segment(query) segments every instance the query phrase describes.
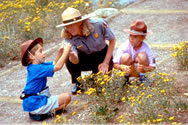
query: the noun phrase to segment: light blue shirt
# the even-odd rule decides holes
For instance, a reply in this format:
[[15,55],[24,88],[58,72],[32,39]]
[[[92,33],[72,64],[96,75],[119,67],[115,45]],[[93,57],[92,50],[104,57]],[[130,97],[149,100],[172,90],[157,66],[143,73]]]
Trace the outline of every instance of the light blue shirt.
[[[30,64],[27,68],[27,82],[24,89],[24,93],[27,94],[36,94],[38,93],[46,87],[47,79],[47,77],[52,77],[54,73],[53,71],[54,67],[53,62],[44,62],[46,63],[38,64]],[[23,107],[24,111],[28,111],[29,112],[39,108],[40,107],[47,103],[47,96],[33,95],[34,96],[29,96],[29,97],[24,99],[23,102]]]

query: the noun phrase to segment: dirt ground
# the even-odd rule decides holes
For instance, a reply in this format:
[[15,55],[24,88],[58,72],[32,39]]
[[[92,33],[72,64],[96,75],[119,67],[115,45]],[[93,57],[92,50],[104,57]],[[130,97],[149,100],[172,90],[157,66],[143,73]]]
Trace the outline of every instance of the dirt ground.
[[[122,29],[128,28],[132,20],[137,19],[141,19],[145,21],[148,27],[148,31],[152,32],[152,35],[148,36],[146,42],[151,45],[154,44],[164,45],[177,43],[179,41],[188,41],[188,35],[185,34],[188,33],[188,12],[187,8],[188,2],[187,0],[139,0],[143,1],[124,9],[120,14],[112,18],[109,23],[116,37],[117,43],[121,44],[123,42],[128,38],[128,34],[126,34]],[[27,113],[23,112],[21,103],[18,98],[20,94],[24,87],[26,79],[26,70],[24,67],[20,67],[0,77],[0,90],[0,124],[43,124],[40,122],[35,122],[30,120]],[[183,94],[188,93],[188,72],[178,69],[177,65],[174,59],[172,57],[164,62],[162,61],[169,57],[171,53],[169,49],[163,48],[153,48],[154,53],[156,57],[156,62],[163,62],[158,65],[157,70],[159,70],[170,73],[171,72],[177,72],[177,88],[178,96],[180,97],[188,103],[188,98]],[[56,73],[53,78],[48,78],[48,83],[52,95],[55,95],[66,92],[70,93],[73,86],[71,83],[70,76],[65,66],[62,70]],[[80,105],[77,106],[73,105],[75,100],[82,100],[83,97],[72,96],[72,101],[71,105],[67,107],[65,115],[69,118],[69,124],[78,123],[87,123],[86,120],[90,109],[85,109]],[[188,111],[183,112],[175,114],[177,121],[188,125]],[[6,66],[0,70],[0,74],[1,74],[21,63],[18,61],[12,61]],[[50,61],[54,60],[57,53],[53,52],[51,55],[46,58],[46,61]],[[44,45],[46,50],[58,43],[52,43]],[[71,113],[76,110],[81,112],[77,115],[72,117]],[[52,123],[54,119],[50,119],[46,122]],[[168,13],[164,10],[171,10]],[[182,12],[181,10],[186,10],[186,12]],[[154,12],[150,10],[157,10]],[[8,101],[5,99],[9,99]]]

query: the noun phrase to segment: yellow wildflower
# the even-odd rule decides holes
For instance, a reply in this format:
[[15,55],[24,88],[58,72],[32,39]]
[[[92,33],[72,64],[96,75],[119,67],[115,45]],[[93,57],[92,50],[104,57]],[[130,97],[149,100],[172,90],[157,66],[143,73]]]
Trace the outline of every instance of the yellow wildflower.
[[132,103],[131,106],[132,108],[134,105],[134,103]]
[[101,85],[105,84],[104,83],[104,81],[99,84]]
[[103,71],[99,71],[96,75],[100,75],[102,72]]
[[125,95],[121,100],[124,102],[125,102]]
[[174,116],[170,117],[169,116],[169,120],[174,120]]
[[155,75],[156,74],[152,74],[151,77],[154,77]]
[[162,90],[159,92],[164,93],[165,93],[165,90]]
[[79,81],[83,80],[82,79],[80,75],[77,79]]
[[123,123],[125,121],[122,119],[121,118],[120,123]]
[[77,113],[75,112],[73,112],[72,115],[73,116]]
[[47,122],[43,122],[43,124],[41,125],[48,125],[48,123]]
[[93,78],[94,76],[94,74],[92,74],[91,73],[90,78]]
[[79,90],[78,89],[77,94],[81,94],[81,90]]
[[147,123],[150,123],[150,120],[147,120]]
[[78,102],[77,99],[74,103],[75,104],[79,103]]
[[118,118],[123,119],[125,117],[122,115]]
[[169,82],[169,79],[167,78],[163,80],[165,81],[163,82]]
[[147,97],[148,98],[153,96],[151,95],[150,93]]
[[155,121],[160,122],[164,119],[158,119]]
[[103,87],[102,92],[105,92],[105,88],[104,89]]

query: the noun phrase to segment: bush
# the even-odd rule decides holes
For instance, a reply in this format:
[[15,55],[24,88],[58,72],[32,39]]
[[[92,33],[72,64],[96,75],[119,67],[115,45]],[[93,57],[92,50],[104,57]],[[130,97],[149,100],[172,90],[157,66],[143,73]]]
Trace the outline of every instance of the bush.
[[188,41],[183,41],[185,42],[178,42],[178,45],[175,45],[173,49],[173,54],[172,52],[171,56],[175,57],[176,60],[178,64],[179,68],[186,70],[188,70]]
[[[69,7],[73,7],[77,8],[83,13],[88,13],[87,7],[85,6],[86,2],[82,0],[63,0],[65,1],[59,0],[13,0],[9,1],[3,0],[0,3],[0,47],[1,45],[0,54],[0,60],[7,60],[14,59],[19,57],[19,45],[23,42],[30,39],[34,39],[38,37],[41,37],[46,40],[43,42],[49,41],[53,41],[58,35],[60,38],[60,32],[62,31],[57,31],[56,26],[57,25],[62,23],[61,15],[65,8]],[[86,0],[89,2],[91,1]],[[55,32],[56,34],[53,33]]]
[[125,72],[120,72],[117,70],[112,70],[114,71],[108,73],[108,74],[104,75],[100,72],[96,74],[86,75],[83,77],[78,77],[79,82],[81,83],[87,91],[85,93],[87,96],[88,101],[91,106],[90,107],[92,114],[92,121],[90,122],[97,123],[125,123],[129,124],[131,123],[135,124],[146,123],[168,123],[174,121],[168,119],[175,116],[170,115],[176,111],[175,104],[172,97],[174,94],[173,86],[174,86],[176,78],[175,77],[176,73],[169,74],[162,72],[155,72],[146,75],[152,84],[151,88],[143,85],[145,84],[139,82],[138,78],[131,80],[131,85],[125,84],[125,80],[124,76]]

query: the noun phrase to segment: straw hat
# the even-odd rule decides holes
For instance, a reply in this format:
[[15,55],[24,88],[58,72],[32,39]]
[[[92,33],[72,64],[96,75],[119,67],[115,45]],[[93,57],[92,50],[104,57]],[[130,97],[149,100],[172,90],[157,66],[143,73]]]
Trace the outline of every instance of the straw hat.
[[29,50],[35,45],[38,43],[42,43],[43,45],[43,41],[42,38],[38,38],[34,40],[29,40],[21,44],[21,51],[20,55],[21,57],[21,61],[23,66],[27,66],[28,65],[26,61],[28,50]]
[[151,33],[147,31],[147,27],[145,23],[143,22],[145,21],[139,20],[134,20],[131,24],[130,29],[126,29],[123,31],[125,31],[132,35],[147,35],[151,34]]
[[61,27],[69,25],[75,23],[82,21],[89,18],[89,16],[88,15],[82,16],[79,10],[78,10],[74,8],[68,7],[62,14],[62,19],[63,23],[59,25],[55,26],[57,27]]

